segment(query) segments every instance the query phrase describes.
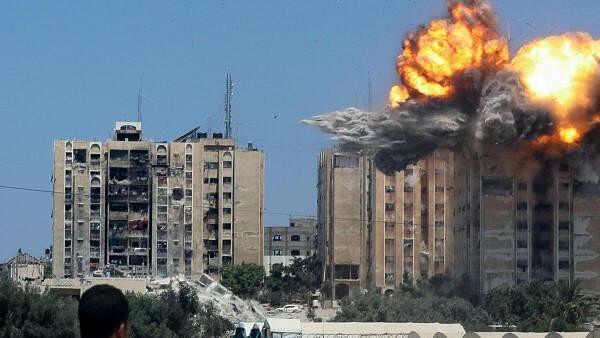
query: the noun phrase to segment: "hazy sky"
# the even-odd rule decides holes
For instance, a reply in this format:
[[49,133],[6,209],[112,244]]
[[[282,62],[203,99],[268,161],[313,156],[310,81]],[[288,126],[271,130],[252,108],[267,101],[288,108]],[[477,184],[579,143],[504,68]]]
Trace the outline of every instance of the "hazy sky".
[[[266,225],[286,224],[288,217],[280,214],[314,215],[316,211],[316,169],[319,150],[330,144],[326,136],[298,122],[305,117],[355,105],[366,109],[369,72],[371,77],[373,109],[383,107],[387,99],[387,90],[396,80],[395,63],[404,35],[418,25],[445,14],[445,1],[316,1],[161,1],[43,2],[3,1],[0,8],[0,184],[45,189],[51,189],[52,141],[58,138],[107,140],[116,120],[135,119],[140,71],[143,71],[145,100],[143,121],[144,137],[154,140],[171,140],[198,125],[217,132],[223,129],[223,96],[225,72],[232,72],[235,92],[233,102],[235,133],[240,145],[251,141],[266,153]],[[600,3],[596,1],[503,1],[495,2],[503,32],[510,31],[512,50],[527,40],[566,31],[584,30],[599,38],[598,16]],[[10,257],[19,247],[39,256],[51,242],[51,194],[0,189],[0,261]]]

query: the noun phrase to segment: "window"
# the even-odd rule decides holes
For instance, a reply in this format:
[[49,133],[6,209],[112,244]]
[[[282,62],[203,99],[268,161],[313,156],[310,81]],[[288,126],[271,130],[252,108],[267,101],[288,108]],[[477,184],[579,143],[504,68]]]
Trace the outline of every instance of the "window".
[[442,211],[444,210],[444,204],[438,203],[436,203],[435,206],[435,210]]
[[232,197],[232,193],[230,192],[224,192],[223,195],[223,199],[231,199]]
[[223,208],[223,214],[229,215],[230,213],[231,215],[232,210],[231,208]]
[[232,161],[224,161],[223,164],[223,168],[232,168]]
[[568,269],[569,267],[569,261],[567,260],[559,260],[559,269]]
[[562,221],[560,222],[559,223],[559,229],[562,230],[568,230],[569,228],[569,221]]
[[527,241],[525,240],[517,240],[517,248],[527,248]]
[[395,204],[393,203],[385,203],[385,210],[390,211],[395,209]]
[[436,186],[435,188],[435,192],[444,192],[444,186]]
[[527,183],[525,182],[518,182],[517,185],[517,190],[522,191],[526,191],[527,189]]
[[223,229],[226,230],[231,230],[231,223],[223,223]]
[[559,250],[568,250],[569,248],[569,243],[568,241],[560,240],[558,244]]
[[298,235],[292,235],[291,237],[291,241],[300,241],[300,236]]
[[223,183],[228,184],[232,183],[232,177],[223,177]]
[[186,173],[185,171],[185,178],[190,179],[192,178],[192,173],[191,171],[187,171]]
[[407,192],[412,192],[414,191],[414,187],[409,185],[406,185],[405,183],[404,188],[404,192],[409,193]]
[[290,222],[290,226],[289,224],[290,227],[295,227],[295,222]]
[[205,162],[205,167],[208,169],[218,169],[219,167],[219,163],[217,162]]
[[[386,185],[385,188],[385,192],[393,192],[395,191],[395,187],[392,185]],[[406,191],[406,188],[405,189]]]
[[186,161],[187,162],[191,162],[192,160],[192,156],[191,154],[187,154],[185,155]]
[[300,254],[300,250],[291,250],[291,255],[294,256],[299,256]]
[[86,163],[86,149],[75,149],[74,152],[74,159],[75,163]]
[[273,256],[281,256],[281,250],[277,249],[278,250],[273,250]]
[[273,241],[281,241],[281,235],[277,234],[275,235],[273,235]]
[[358,168],[359,166],[359,157],[354,155],[338,154],[334,156],[334,167],[337,168]]
[[559,209],[562,210],[568,210],[569,208],[569,203],[567,202],[559,202]]
[[527,202],[523,201],[519,201],[521,202],[517,202],[517,210],[527,210],[528,206]]

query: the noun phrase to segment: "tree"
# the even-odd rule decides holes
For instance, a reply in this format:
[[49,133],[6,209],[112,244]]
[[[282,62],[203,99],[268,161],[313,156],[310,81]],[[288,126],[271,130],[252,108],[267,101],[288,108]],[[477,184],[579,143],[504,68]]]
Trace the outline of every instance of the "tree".
[[20,287],[8,278],[0,278],[0,337],[78,337],[77,302],[70,298],[63,298],[28,286]]
[[516,326],[518,330],[525,331],[574,331],[580,329],[582,324],[589,321],[593,318],[594,308],[599,304],[597,299],[581,295],[579,291],[579,282],[570,283],[566,281],[552,282],[543,282],[535,280],[512,288],[499,288],[493,289],[485,295],[483,305],[490,315],[493,322],[506,326]]
[[248,298],[255,297],[264,285],[265,275],[265,271],[262,265],[251,263],[243,263],[239,265],[229,265],[224,267],[222,271],[221,283],[236,295],[243,298]]
[[130,306],[130,337],[220,337],[226,332],[233,329],[233,325],[230,321],[219,315],[218,311],[212,303],[200,304],[195,291],[192,287],[184,285],[177,291],[170,289],[157,296],[127,293]]
[[316,256],[311,256],[304,258],[295,258],[289,266],[284,266],[281,264],[274,264],[271,268],[270,274],[266,279],[265,285],[266,289],[261,299],[268,302],[273,305],[279,305],[284,302],[288,302],[292,300],[297,300],[306,301],[307,297],[321,286],[320,273],[320,263]]

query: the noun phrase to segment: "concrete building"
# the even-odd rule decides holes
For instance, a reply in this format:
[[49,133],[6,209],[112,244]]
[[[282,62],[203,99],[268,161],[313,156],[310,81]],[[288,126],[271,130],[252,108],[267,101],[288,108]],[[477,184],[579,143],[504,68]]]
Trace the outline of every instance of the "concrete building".
[[453,263],[453,233],[452,229],[453,191],[453,154],[449,151],[439,150],[405,169],[389,176],[376,169],[370,159],[366,157],[327,150],[322,152],[319,160],[318,203],[318,239],[319,253],[324,264],[323,279],[333,282],[336,299],[366,288],[379,288],[383,290],[393,290],[405,281],[451,272]]
[[263,261],[266,273],[269,273],[273,265],[278,264],[285,266],[289,266],[295,258],[305,258],[316,254],[316,218],[302,218],[290,217],[288,226],[270,227],[265,227],[264,234],[264,250],[265,256]]
[[454,154],[447,150],[438,150],[404,169],[388,176],[376,169],[372,174],[371,191],[372,210],[371,219],[370,253],[371,259],[370,286],[387,290],[393,290],[405,282],[421,278],[427,278],[440,274],[450,274],[453,270],[453,234]]
[[222,265],[246,262],[262,264],[264,165],[264,154],[252,147],[238,148],[232,139],[224,139],[220,133],[210,138],[196,128],[172,142],[153,142],[142,139],[141,122],[117,122],[112,140],[104,142],[69,140],[58,140],[54,142],[53,186],[55,191],[53,203],[53,246],[54,272],[57,277],[86,276],[110,265],[114,273],[135,276],[166,276],[182,274],[196,279],[204,272],[216,275]]
[[42,258],[37,258],[25,252],[22,252],[20,248],[17,255],[2,264],[3,268],[0,272],[5,273],[10,278],[17,282],[30,282],[43,280],[45,269],[45,262]]
[[600,161],[596,158],[588,158],[576,168],[564,160],[537,159],[525,149],[519,151],[493,146],[488,146],[477,152],[463,151],[455,163],[456,182],[455,257],[456,261],[454,275],[469,274],[474,289],[482,293],[499,286],[513,286],[531,279],[581,281],[582,292],[600,294],[600,214],[597,207],[600,202],[600,186],[597,174],[600,170]]

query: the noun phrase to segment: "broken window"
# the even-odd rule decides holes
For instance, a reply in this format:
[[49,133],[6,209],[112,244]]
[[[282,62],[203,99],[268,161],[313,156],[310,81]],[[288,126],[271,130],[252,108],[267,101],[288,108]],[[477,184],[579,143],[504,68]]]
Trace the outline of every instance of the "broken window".
[[482,194],[487,195],[508,196],[512,194],[513,181],[512,177],[504,176],[482,176]]
[[275,234],[277,235],[273,235],[273,241],[281,241],[282,236],[279,234]]
[[74,162],[77,163],[86,163],[87,159],[86,153],[87,155],[87,150],[85,149],[75,149],[73,153],[74,153]]
[[223,223],[223,229],[226,230],[231,230],[231,223]]
[[395,191],[395,187],[392,185],[387,185],[384,188],[386,193],[387,192],[393,192]]
[[180,200],[184,197],[183,195],[184,193],[182,188],[173,188],[172,193],[172,198],[175,200]]
[[348,154],[338,154],[334,155],[334,168],[358,168],[359,166],[359,157],[354,155]]
[[278,250],[273,250],[273,256],[280,256],[281,254],[281,250],[277,249]]

